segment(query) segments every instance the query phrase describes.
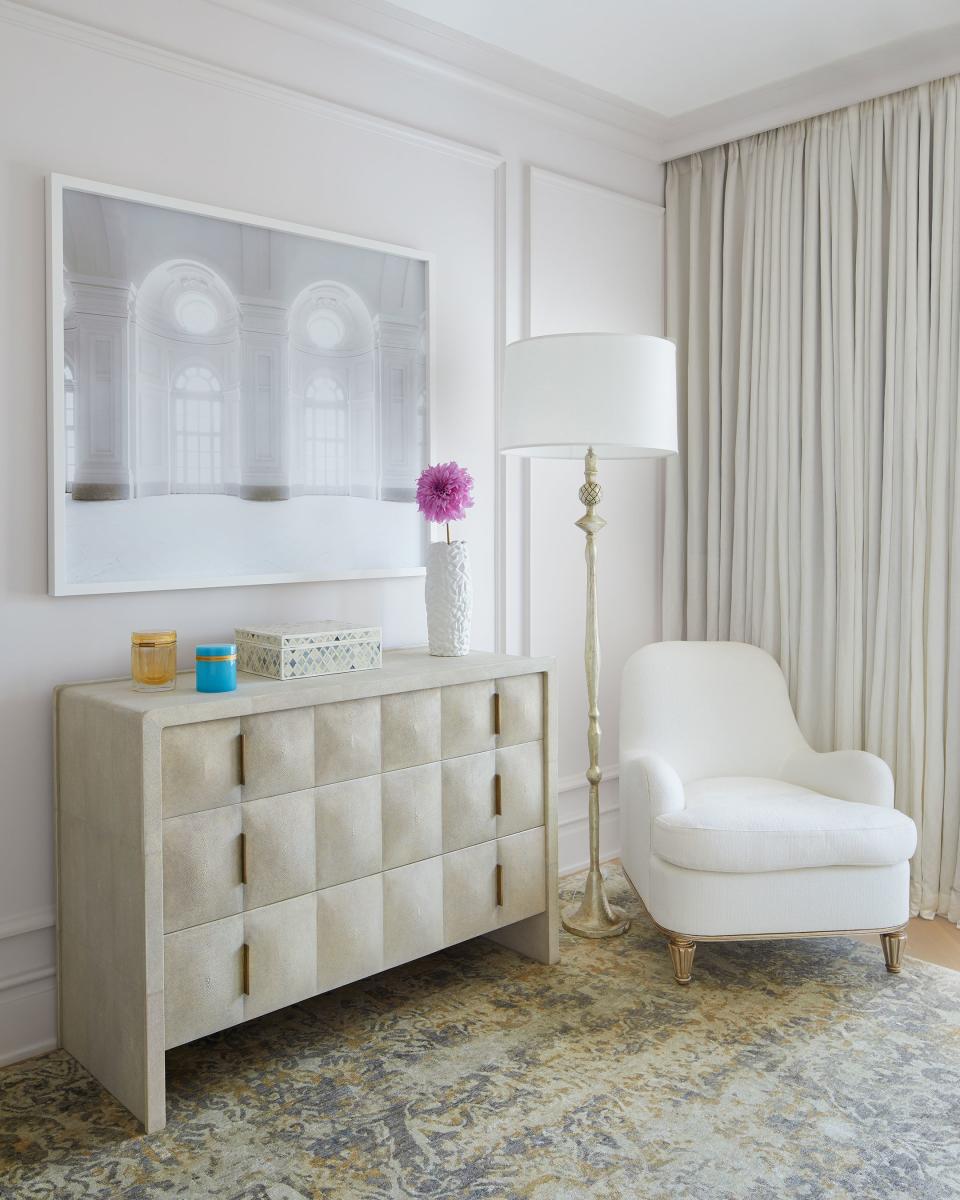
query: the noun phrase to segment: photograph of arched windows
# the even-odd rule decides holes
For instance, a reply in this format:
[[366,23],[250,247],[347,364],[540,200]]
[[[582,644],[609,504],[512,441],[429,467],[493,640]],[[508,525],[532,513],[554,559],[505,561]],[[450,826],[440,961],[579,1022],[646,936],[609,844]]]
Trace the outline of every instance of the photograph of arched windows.
[[424,567],[427,530],[414,505],[416,478],[429,460],[428,255],[265,221],[54,176],[51,180],[52,307],[51,424],[52,590],[89,592],[414,573]]

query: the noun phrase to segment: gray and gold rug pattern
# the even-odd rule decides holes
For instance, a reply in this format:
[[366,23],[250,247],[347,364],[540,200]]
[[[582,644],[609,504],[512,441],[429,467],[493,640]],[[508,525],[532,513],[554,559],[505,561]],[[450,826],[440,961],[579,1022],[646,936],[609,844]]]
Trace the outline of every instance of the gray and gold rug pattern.
[[675,986],[663,944],[617,869],[610,868],[611,891],[636,917],[626,937],[596,944],[563,935],[560,965],[534,964],[480,939],[168,1053],[168,1126],[145,1137],[131,1117],[64,1052],[0,1070],[0,1198],[46,1198],[278,1200],[403,1197],[562,1200],[569,1197],[774,1200],[781,1197],[960,1198],[960,974],[910,959],[900,978],[885,974],[879,949],[846,939],[699,946],[692,987]]

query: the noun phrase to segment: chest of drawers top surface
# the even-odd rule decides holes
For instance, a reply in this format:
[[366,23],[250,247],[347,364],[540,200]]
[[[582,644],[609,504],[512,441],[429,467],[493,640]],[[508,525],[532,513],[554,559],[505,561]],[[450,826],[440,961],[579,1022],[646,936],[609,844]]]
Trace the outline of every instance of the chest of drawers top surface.
[[163,726],[333,703],[338,701],[394,694],[546,671],[554,668],[554,660],[477,652],[454,658],[432,656],[425,648],[385,651],[380,669],[285,681],[240,673],[235,693],[199,693],[195,690],[193,672],[180,672],[176,690],[154,693],[133,691],[129,679],[63,685],[57,690],[62,699],[85,699],[132,715],[141,714]]

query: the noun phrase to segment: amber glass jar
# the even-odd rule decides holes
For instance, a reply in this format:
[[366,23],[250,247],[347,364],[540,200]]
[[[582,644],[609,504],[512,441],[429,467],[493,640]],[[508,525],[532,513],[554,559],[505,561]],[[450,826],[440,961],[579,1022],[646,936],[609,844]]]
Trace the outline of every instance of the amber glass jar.
[[176,684],[176,663],[177,637],[175,631],[149,631],[131,633],[131,672],[134,690],[172,690]]

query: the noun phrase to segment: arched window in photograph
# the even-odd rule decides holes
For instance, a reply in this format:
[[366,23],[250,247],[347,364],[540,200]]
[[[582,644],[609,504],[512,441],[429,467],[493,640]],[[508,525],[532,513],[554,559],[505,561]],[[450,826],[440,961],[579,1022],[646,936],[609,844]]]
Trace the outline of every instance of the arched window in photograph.
[[304,393],[304,483],[307,490],[327,494],[348,494],[348,413],[346,396],[343,387],[331,376],[321,373],[312,378]]
[[69,361],[64,362],[64,411],[65,433],[64,443],[65,451],[65,463],[66,491],[71,492],[75,474],[76,460],[76,380],[73,368]]
[[175,376],[172,396],[174,408],[174,442],[173,449],[174,467],[173,490],[179,492],[216,492],[222,490],[223,408],[222,386],[215,373],[209,367],[193,365],[183,369]]

